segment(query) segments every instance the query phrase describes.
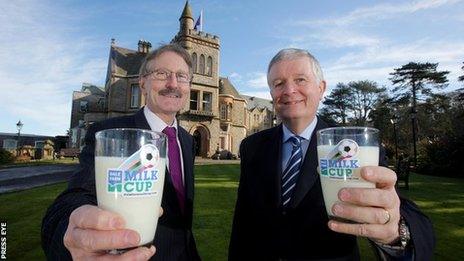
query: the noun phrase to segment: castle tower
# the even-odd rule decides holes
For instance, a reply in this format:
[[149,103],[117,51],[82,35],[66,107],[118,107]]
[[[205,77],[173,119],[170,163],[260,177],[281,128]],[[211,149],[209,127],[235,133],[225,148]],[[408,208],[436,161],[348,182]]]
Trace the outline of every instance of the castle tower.
[[187,0],[180,18],[179,17],[180,24],[180,28],[179,33],[184,34],[184,35],[188,34],[189,30],[194,28],[194,19],[192,15],[191,9],[188,1]]
[[197,156],[207,157],[214,153],[219,142],[219,101],[218,97],[219,93],[219,68],[220,48],[219,37],[208,33],[200,32],[194,30],[194,21],[191,8],[187,0],[180,18],[180,29],[176,36],[172,39],[171,43],[177,43],[184,47],[191,55],[193,64],[193,77],[190,96],[190,101],[181,111],[178,116],[179,123],[186,128],[190,134],[194,136],[197,146],[196,151]]

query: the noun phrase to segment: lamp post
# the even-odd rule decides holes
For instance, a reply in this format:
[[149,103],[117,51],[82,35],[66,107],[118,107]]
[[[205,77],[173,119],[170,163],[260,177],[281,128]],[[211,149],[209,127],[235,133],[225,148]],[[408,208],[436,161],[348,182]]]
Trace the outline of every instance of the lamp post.
[[17,146],[17,156],[19,156],[20,152],[20,132],[24,124],[19,120],[16,125],[18,131]]
[[277,124],[277,117],[274,115],[272,119],[272,127],[275,127]]
[[396,125],[398,122],[398,117],[395,113],[390,120],[390,121],[393,125],[394,142],[395,144],[395,164],[396,162],[395,168],[398,164],[398,149],[397,134]]

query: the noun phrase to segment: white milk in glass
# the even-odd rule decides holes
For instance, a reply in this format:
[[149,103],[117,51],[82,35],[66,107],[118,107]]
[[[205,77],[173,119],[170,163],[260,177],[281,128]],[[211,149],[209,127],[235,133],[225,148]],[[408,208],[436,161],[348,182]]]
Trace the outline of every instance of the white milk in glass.
[[[109,169],[117,169],[127,158],[95,156],[96,185],[98,204],[100,208],[120,214],[124,219],[126,223],[126,228],[134,230],[139,233],[141,238],[140,245],[144,245],[152,242],[155,234],[159,215],[159,207],[161,204],[163,190],[165,171],[165,158],[160,157],[157,165],[153,171],[136,173],[122,173],[122,181],[118,189],[119,183],[115,185],[111,190],[110,187],[107,174]],[[139,192],[134,197],[133,192]],[[122,188],[123,192],[117,190]],[[128,191],[131,193],[123,193]]]
[[319,163],[318,172],[319,170],[322,189],[327,212],[330,218],[334,218],[334,214],[332,212],[332,207],[334,203],[338,202],[338,193],[340,189],[346,187],[369,188],[375,188],[375,184],[364,180],[360,176],[360,167],[367,166],[378,166],[379,147],[375,146],[359,146],[356,156],[344,159],[327,159],[329,154],[334,150],[335,146],[327,145],[319,145],[317,148]]

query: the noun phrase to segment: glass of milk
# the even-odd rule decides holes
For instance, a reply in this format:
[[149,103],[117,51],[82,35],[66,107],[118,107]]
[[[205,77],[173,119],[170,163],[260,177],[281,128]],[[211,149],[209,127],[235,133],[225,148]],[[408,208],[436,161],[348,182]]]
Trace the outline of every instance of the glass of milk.
[[95,134],[96,141],[95,150],[95,176],[98,207],[102,209],[120,214],[126,222],[126,228],[137,231],[141,237],[140,245],[145,246],[151,245],[156,231],[162,197],[166,165],[166,135],[162,133],[139,129],[119,128],[121,129],[109,129],[100,131]]
[[366,127],[336,127],[319,130],[317,134],[318,171],[320,175],[321,184],[326,208],[329,218],[352,223],[354,222],[335,216],[332,212],[332,208],[333,204],[339,201],[338,197],[338,193],[341,188],[347,187],[370,188],[375,188],[375,184],[362,179],[360,175],[360,168],[364,166],[378,166],[379,156],[378,133],[378,129]]

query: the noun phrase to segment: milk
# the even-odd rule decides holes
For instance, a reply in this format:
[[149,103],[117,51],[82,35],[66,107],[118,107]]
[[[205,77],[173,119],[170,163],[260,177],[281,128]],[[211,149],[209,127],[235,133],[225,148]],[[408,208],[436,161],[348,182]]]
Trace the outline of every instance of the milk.
[[[126,193],[115,191],[109,192],[108,177],[108,169],[117,169],[127,158],[95,156],[95,167],[96,187],[98,206],[102,209],[120,214],[124,219],[126,224],[126,228],[137,231],[140,235],[141,240],[139,245],[144,245],[152,242],[154,237],[157,225],[163,190],[165,171],[165,158],[160,158],[155,168],[151,171],[143,172],[139,174],[133,173],[125,173],[123,178],[130,178],[132,182],[125,181],[124,186]],[[133,195],[136,191],[137,195]]]
[[[368,188],[375,188],[375,184],[362,179],[360,175],[360,167],[367,166],[378,166],[379,147],[375,146],[360,146],[356,155],[350,158],[328,162],[327,166],[325,161],[321,163],[321,159],[327,159],[329,154],[336,147],[331,145],[318,145],[317,149],[319,164],[318,170],[320,177],[326,209],[330,218],[334,218],[335,215],[332,212],[332,207],[334,203],[339,202],[338,197],[338,193],[340,189],[345,187]],[[320,165],[325,165],[326,168],[322,167],[322,170]]]

